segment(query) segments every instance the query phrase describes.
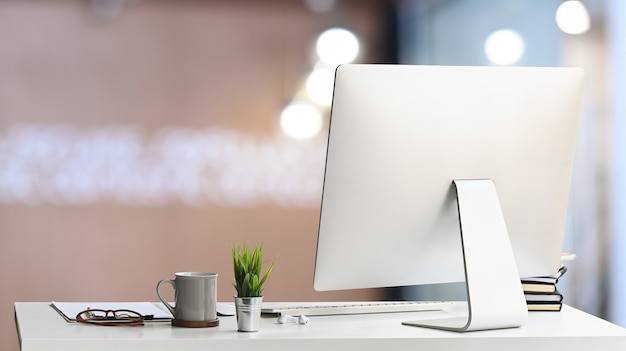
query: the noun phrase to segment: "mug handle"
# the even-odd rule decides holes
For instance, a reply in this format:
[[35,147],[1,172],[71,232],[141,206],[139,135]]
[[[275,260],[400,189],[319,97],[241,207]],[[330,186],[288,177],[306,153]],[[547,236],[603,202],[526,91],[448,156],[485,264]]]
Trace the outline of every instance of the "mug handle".
[[175,316],[175,312],[174,307],[167,302],[160,294],[160,287],[162,283],[167,283],[171,285],[174,289],[175,290],[176,288],[175,283],[173,280],[167,279],[163,279],[158,282],[158,283],[156,287],[157,296],[164,305],[171,313],[174,318]]

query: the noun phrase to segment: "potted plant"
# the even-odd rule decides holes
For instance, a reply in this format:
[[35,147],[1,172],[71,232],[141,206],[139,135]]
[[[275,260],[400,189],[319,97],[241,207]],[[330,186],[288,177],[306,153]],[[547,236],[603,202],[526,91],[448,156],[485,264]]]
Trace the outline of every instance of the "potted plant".
[[266,281],[273,269],[275,261],[274,259],[264,273],[262,273],[263,257],[263,245],[259,245],[252,249],[247,243],[242,246],[236,246],[232,248],[232,254],[234,273],[234,279],[233,284],[236,290],[235,302],[238,325],[238,330],[247,332],[258,331],[260,319],[263,287]]

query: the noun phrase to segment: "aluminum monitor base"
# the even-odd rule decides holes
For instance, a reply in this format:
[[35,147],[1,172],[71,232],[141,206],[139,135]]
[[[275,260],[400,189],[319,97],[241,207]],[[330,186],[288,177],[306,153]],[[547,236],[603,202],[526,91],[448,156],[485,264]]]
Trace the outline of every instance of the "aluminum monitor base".
[[475,180],[453,180],[456,190],[467,293],[467,316],[462,318],[447,318],[431,320],[405,321],[404,325],[441,329],[460,332],[518,327],[524,324],[528,317],[528,311],[507,230],[495,186],[490,179],[479,179]]

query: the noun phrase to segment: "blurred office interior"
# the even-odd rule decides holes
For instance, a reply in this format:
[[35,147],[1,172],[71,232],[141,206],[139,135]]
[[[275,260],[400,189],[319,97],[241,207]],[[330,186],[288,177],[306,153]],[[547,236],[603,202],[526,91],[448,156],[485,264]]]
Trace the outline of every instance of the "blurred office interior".
[[241,242],[264,243],[267,255],[278,260],[265,292],[267,301],[356,300],[381,297],[385,290],[317,292],[311,288],[333,68],[345,62],[466,65],[582,66],[588,76],[563,250],[577,255],[559,285],[566,303],[626,327],[626,250],[626,85],[626,3],[620,0],[270,0],[0,0],[0,281],[0,350],[18,350],[12,309],[14,301],[156,301],[156,281],[187,270],[218,272],[218,300],[232,300],[230,246]]

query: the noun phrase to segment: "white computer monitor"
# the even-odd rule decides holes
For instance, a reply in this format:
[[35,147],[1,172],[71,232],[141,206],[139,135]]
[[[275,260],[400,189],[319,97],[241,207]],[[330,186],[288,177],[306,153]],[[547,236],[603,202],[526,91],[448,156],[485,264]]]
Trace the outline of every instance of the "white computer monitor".
[[[333,290],[414,285],[466,281],[468,270],[484,277],[472,277],[474,289],[467,298],[475,304],[473,314],[480,314],[478,304],[483,297],[481,290],[499,288],[485,285],[487,280],[499,281],[512,274],[489,271],[489,265],[500,266],[510,255],[514,263],[514,277],[523,300],[519,278],[554,274],[559,267],[581,100],[583,73],[577,68],[422,66],[357,64],[339,66],[336,71],[319,228],[314,280],[315,290]],[[462,190],[469,201],[473,218],[493,217],[480,212],[486,199],[496,196],[484,206],[499,207],[504,224],[488,218],[488,225],[502,226],[513,254],[501,253],[500,236],[483,236],[480,222],[470,243],[462,243],[461,225],[471,226],[476,220],[459,220],[460,205],[454,180],[488,180],[481,185],[495,190]],[[453,329],[472,330],[471,326],[459,322],[460,327]],[[471,245],[482,252],[467,254]]]

